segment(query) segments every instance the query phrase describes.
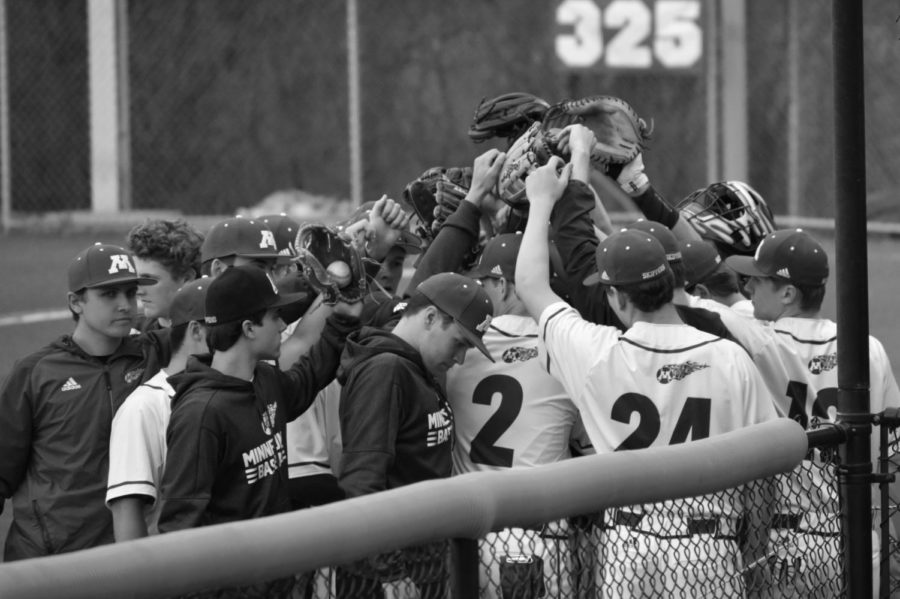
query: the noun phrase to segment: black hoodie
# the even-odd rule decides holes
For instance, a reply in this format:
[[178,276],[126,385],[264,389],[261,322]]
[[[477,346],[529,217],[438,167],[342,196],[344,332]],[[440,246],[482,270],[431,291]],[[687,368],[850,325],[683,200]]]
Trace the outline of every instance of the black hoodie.
[[321,339],[285,373],[265,362],[257,363],[252,382],[236,378],[210,368],[210,357],[192,356],[183,372],[168,378],[176,392],[167,437],[168,453],[162,483],[162,501],[159,530],[165,532],[277,514],[291,509],[286,487],[287,476],[285,434],[286,423],[303,413],[312,403],[318,391],[333,380],[346,335],[358,326],[358,320],[330,316],[327,321]]
[[340,417],[343,450],[340,483],[349,498],[426,480],[450,476],[453,435],[453,416],[443,388],[426,369],[417,350],[396,335],[380,329],[365,327],[347,339],[337,378],[341,384]]

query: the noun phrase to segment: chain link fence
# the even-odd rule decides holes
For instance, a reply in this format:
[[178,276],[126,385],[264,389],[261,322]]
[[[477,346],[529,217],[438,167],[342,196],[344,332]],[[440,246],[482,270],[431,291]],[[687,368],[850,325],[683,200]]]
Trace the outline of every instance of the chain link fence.
[[[130,192],[132,209],[169,209],[191,214],[232,214],[283,188],[338,198],[349,198],[347,2],[278,0],[128,0],[124,29],[129,107]],[[563,2],[444,3],[439,0],[406,0],[399,2],[358,2],[358,26],[364,199],[374,199],[385,193],[398,197],[405,184],[433,165],[468,164],[484,147],[473,145],[465,133],[479,99],[519,89],[552,100],[602,93],[621,96],[656,123],[655,138],[644,157],[656,188],[673,201],[708,183],[705,164],[710,158],[707,112],[712,108],[708,86],[721,84],[722,73],[711,78],[703,61],[691,69],[611,69],[601,61],[591,68],[570,69],[555,52],[556,37],[569,31],[555,13]],[[748,140],[723,139],[722,144],[746,143],[749,157],[748,181],[763,193],[778,214],[829,217],[833,215],[831,51],[831,0],[757,0],[745,3]],[[15,214],[90,208],[90,182],[87,0],[4,0],[6,8],[12,209]],[[900,211],[893,199],[900,175],[892,162],[900,146],[900,122],[893,107],[900,74],[894,67],[900,13],[890,0],[864,2],[865,28],[869,210],[871,219],[900,221]],[[585,0],[605,19],[595,33],[606,52],[623,39],[626,23],[660,15],[662,0]],[[721,9],[720,0],[692,0],[705,55],[716,53],[729,34],[705,16]],[[651,48],[659,32],[649,30],[636,49]]]
[[[638,505],[491,533],[477,542],[477,554],[468,557],[477,561],[479,599],[649,598],[653,597],[694,598],[843,598],[843,554],[838,477],[840,462],[838,446],[811,449],[805,461],[792,472],[712,494],[651,504]],[[308,599],[352,598],[381,596],[401,599],[450,597],[452,569],[466,566],[452,561],[449,541],[395,551],[357,562],[296,576],[292,597]],[[895,452],[900,442],[895,432],[888,453]],[[876,541],[873,565],[880,553]],[[891,538],[891,547],[897,551],[897,539]]]

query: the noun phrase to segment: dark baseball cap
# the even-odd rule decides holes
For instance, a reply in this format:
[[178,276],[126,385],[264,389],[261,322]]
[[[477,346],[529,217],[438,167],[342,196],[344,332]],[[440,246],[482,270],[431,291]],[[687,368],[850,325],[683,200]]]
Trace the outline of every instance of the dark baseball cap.
[[610,235],[598,245],[596,252],[597,272],[587,277],[582,283],[589,286],[600,283],[611,285],[628,285],[646,282],[662,277],[669,269],[665,250],[659,240],[644,232],[631,229],[627,229]]
[[516,262],[523,235],[513,233],[496,235],[486,244],[475,267],[469,272],[469,276],[475,279],[490,277],[495,278],[503,277],[514,283]]
[[813,237],[800,228],[778,230],[766,236],[760,243],[753,256],[732,256],[726,259],[726,264],[740,274],[749,276],[772,277],[780,278],[799,285],[816,286],[825,284],[829,275],[828,257],[824,249]]
[[270,259],[282,263],[290,263],[290,256],[280,256],[274,233],[259,220],[237,217],[233,217],[220,222],[212,226],[205,238],[201,247],[201,261],[205,263],[216,258],[222,258],[230,256],[236,256],[252,259]]
[[177,290],[173,298],[169,311],[169,319],[173,327],[193,321],[205,323],[206,308],[205,304],[207,291],[213,279],[208,277],[190,281]]
[[428,278],[417,286],[416,291],[424,295],[435,306],[452,317],[465,337],[490,360],[495,362],[482,340],[483,334],[489,327],[493,313],[493,305],[485,290],[474,279],[455,273],[439,273]]
[[627,229],[642,231],[649,234],[657,239],[662,245],[665,251],[667,260],[671,262],[682,260],[681,249],[677,239],[672,231],[660,222],[644,219],[640,219],[628,225]]
[[156,280],[148,277],[138,276],[136,270],[132,253],[120,246],[104,244],[98,242],[80,252],[71,262],[67,270],[69,291],[77,292],[83,289],[104,287],[127,284],[150,285],[156,284]]
[[[344,221],[338,224],[335,228],[339,233],[343,233],[347,228],[363,220],[367,221],[376,201],[369,201],[364,203],[358,208]],[[398,238],[394,245],[403,249],[409,254],[417,254],[421,252],[423,248],[423,243],[421,238],[407,230],[401,230]],[[405,212],[410,212],[405,206],[401,206]]]
[[307,299],[304,293],[286,294],[279,294],[276,285],[264,271],[253,265],[244,265],[227,269],[210,283],[207,292],[205,305],[206,309],[205,322],[209,324],[220,324],[241,320],[261,311],[285,306]]
[[685,282],[688,286],[698,284],[717,271],[722,262],[721,257],[714,243],[706,240],[684,242],[680,244],[685,273]]
[[296,237],[300,227],[299,223],[285,213],[266,215],[258,218],[259,221],[273,233],[275,241],[277,253],[281,256],[297,257],[297,252],[295,246]]

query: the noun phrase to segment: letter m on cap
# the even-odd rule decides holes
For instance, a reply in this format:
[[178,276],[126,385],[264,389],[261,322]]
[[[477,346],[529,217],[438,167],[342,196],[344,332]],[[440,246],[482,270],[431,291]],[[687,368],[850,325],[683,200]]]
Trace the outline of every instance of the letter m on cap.
[[125,271],[133,273],[136,272],[127,254],[112,254],[110,257],[110,266],[108,270],[109,275]]

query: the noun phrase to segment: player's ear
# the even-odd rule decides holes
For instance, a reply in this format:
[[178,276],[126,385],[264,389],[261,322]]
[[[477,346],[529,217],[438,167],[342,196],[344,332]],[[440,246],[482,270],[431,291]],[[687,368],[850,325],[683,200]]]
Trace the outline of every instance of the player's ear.
[[68,306],[72,312],[79,315],[83,312],[84,292],[79,293],[73,292],[67,292],[67,302]]
[[798,288],[792,284],[785,284],[780,290],[780,299],[784,305],[788,305],[801,302],[801,294],[799,288]]
[[210,268],[210,277],[215,278],[229,268],[229,265],[225,263],[225,262],[218,258],[213,258]]
[[251,320],[248,319],[241,322],[241,327],[243,335],[251,339],[255,338],[255,334],[253,330],[254,324]]
[[705,299],[710,299],[711,295],[707,287],[703,284],[696,284],[691,292],[695,296]]

